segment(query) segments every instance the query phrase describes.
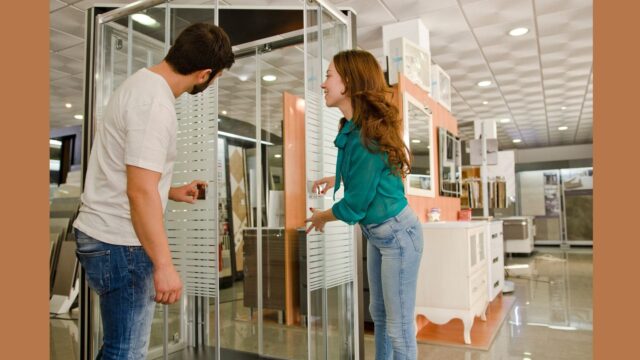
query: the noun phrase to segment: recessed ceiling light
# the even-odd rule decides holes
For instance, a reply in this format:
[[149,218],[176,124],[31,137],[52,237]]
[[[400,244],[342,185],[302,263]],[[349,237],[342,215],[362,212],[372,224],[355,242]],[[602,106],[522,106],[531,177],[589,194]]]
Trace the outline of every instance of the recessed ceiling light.
[[138,14],[134,14],[131,16],[133,20],[143,25],[150,27],[159,27],[160,23],[146,14],[136,13]]
[[422,142],[418,139],[412,139],[411,142],[414,143],[419,143]]
[[568,108],[566,106],[562,106],[561,109],[561,110],[565,110]]
[[268,74],[269,75],[264,75],[262,78],[264,81],[271,82],[276,80],[278,78],[274,75]]
[[519,28],[515,28],[509,31],[509,35],[515,37],[524,35],[528,33],[529,31],[529,29],[524,27],[517,27]]
[[72,104],[70,103],[66,103],[65,106],[67,108],[71,108],[72,106]]
[[559,132],[560,131],[564,131],[568,129],[568,127],[566,126],[562,126],[558,127]]
[[492,83],[491,81],[487,80],[483,81],[481,81],[476,84],[480,87],[487,87],[491,85]]
[[481,104],[486,105],[490,102],[486,101],[482,101],[484,102]]
[[222,110],[221,112],[223,115],[227,115],[227,111],[226,110]]
[[280,154],[275,154],[274,157],[277,158],[281,158],[282,155]]
[[74,118],[78,120],[82,120],[83,119],[83,115],[79,114],[75,114],[77,115],[74,115]]
[[240,75],[238,76],[239,80],[243,81],[243,82],[248,80],[249,76],[248,78],[248,75]]
[[504,123],[502,124],[508,123],[512,120],[508,118],[502,118],[504,119],[500,119],[500,123]]
[[521,143],[522,140],[520,139],[513,139],[513,143]]

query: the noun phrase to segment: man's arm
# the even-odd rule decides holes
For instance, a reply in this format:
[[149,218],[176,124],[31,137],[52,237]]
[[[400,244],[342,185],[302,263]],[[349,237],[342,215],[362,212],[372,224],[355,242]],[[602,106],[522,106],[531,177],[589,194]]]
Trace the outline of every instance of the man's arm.
[[135,232],[145,251],[152,261],[154,268],[154,282],[156,293],[155,301],[164,304],[171,304],[180,299],[182,288],[182,283],[176,270],[173,265],[163,222],[163,215],[161,199],[158,190],[158,185],[161,175],[160,173],[138,167],[127,165],[127,194],[130,205],[131,218]]

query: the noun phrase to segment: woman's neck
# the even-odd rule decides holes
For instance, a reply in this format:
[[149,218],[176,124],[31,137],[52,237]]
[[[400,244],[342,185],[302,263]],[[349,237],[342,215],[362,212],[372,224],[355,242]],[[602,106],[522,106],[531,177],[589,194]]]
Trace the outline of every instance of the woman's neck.
[[345,118],[345,119],[350,120],[353,118],[353,108],[351,102],[352,101],[348,98],[338,105],[338,107],[342,113]]

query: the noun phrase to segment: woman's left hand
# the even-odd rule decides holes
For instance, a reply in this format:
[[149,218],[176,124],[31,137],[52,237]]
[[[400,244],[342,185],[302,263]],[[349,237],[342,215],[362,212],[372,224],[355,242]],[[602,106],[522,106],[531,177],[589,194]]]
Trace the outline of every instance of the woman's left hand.
[[324,231],[324,227],[327,221],[323,215],[323,211],[314,208],[310,208],[310,209],[313,213],[311,217],[305,220],[307,221],[304,222],[310,222],[311,223],[309,227],[308,227],[306,231],[307,235],[312,229],[313,231],[314,227],[317,231],[322,232]]

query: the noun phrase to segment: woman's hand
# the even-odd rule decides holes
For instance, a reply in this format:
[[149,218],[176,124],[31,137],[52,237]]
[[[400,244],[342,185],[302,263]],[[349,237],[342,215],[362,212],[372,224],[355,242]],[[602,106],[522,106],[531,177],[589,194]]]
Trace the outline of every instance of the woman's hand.
[[192,204],[196,202],[198,195],[198,185],[207,186],[207,182],[199,180],[195,180],[188,184],[183,186],[170,188],[169,195],[169,199],[178,202],[184,202]]
[[324,195],[330,189],[334,187],[335,183],[335,176],[330,176],[332,177],[325,177],[321,179],[317,180],[313,183],[312,190],[315,193]]
[[307,234],[315,228],[317,231],[322,232],[324,231],[324,227],[328,219],[324,216],[324,212],[320,210],[313,208],[309,208],[312,212],[312,216],[304,221],[312,224],[307,228],[306,232]]

